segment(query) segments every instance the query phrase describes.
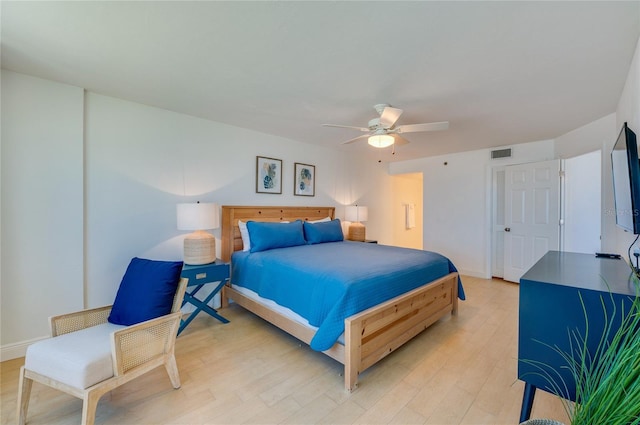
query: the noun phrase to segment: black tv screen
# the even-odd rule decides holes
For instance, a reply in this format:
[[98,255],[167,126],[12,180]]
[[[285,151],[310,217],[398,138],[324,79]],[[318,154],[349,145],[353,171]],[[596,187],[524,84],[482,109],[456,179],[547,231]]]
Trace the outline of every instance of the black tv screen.
[[618,226],[629,232],[636,234],[640,234],[640,161],[638,155],[638,150],[635,133],[627,127],[627,123],[625,123],[622,128],[611,153],[614,193],[616,222]]

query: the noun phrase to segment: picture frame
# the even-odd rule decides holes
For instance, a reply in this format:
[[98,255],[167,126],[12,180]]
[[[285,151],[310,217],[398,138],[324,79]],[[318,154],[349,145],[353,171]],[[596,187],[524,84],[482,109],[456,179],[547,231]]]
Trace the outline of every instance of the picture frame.
[[282,160],[278,159],[261,156],[256,156],[256,193],[277,194],[282,194]]
[[315,196],[315,186],[316,174],[314,165],[299,163],[294,163],[294,195],[299,196]]

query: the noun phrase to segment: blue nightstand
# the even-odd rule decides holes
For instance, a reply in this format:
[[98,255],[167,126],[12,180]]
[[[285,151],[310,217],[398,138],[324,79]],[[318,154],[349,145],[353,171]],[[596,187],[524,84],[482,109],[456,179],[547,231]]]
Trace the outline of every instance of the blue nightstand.
[[[202,310],[223,323],[229,323],[229,320],[218,314],[217,311],[208,305],[211,300],[219,292],[229,279],[230,273],[230,268],[229,263],[225,263],[217,259],[216,262],[203,265],[184,265],[182,270],[181,277],[189,279],[182,306],[188,303],[193,305],[197,308],[189,315],[186,320],[182,320],[178,332],[178,336]],[[199,299],[195,296],[202,287],[212,283],[218,283],[207,297],[203,299]]]

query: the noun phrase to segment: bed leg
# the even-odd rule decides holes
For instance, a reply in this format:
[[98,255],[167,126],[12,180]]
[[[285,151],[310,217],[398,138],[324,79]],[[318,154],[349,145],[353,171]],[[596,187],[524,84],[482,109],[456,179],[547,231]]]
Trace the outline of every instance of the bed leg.
[[358,384],[358,377],[361,361],[361,345],[362,323],[359,321],[354,322],[348,319],[345,322],[345,354],[344,369],[345,389],[350,392],[356,389]]
[[223,286],[221,293],[220,302],[221,300],[221,308],[225,308],[228,307],[229,303],[229,299],[226,293],[227,284],[226,286]]
[[458,311],[458,274],[456,274],[452,282],[453,287],[452,302],[452,315],[457,317]]

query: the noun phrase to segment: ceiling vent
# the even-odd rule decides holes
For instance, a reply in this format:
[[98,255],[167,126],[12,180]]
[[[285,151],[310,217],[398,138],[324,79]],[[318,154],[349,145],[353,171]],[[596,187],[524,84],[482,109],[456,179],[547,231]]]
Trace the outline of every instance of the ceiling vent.
[[511,147],[506,149],[502,149],[496,150],[491,151],[491,159],[508,158],[512,156],[512,151]]

